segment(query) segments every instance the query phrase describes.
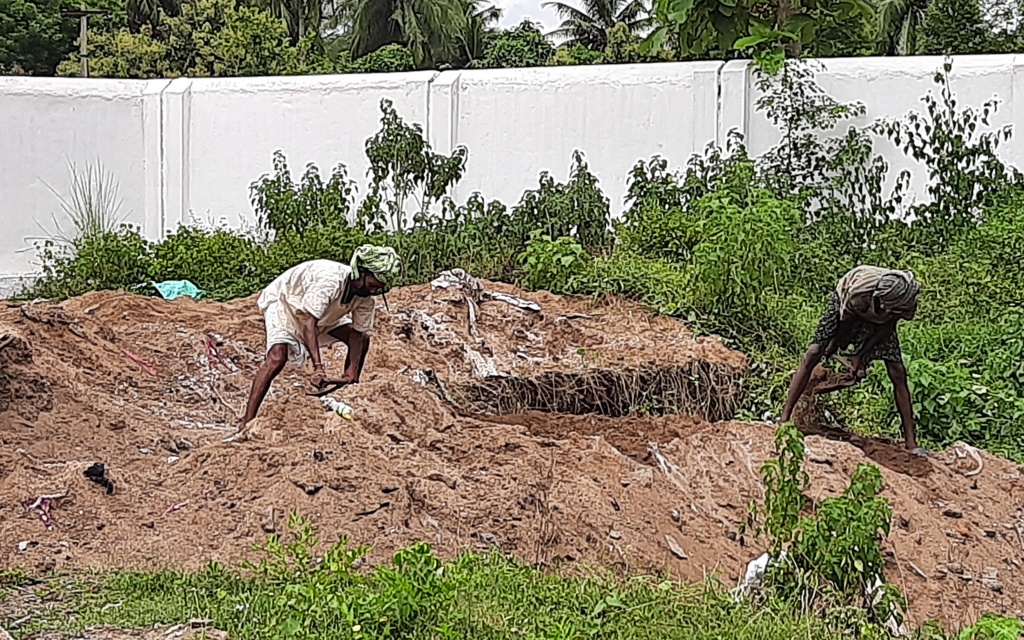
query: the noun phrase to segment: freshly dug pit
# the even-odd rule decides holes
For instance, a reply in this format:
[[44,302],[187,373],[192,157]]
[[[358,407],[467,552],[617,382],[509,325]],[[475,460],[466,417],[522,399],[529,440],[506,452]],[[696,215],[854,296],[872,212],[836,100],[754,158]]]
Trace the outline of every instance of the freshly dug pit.
[[578,372],[544,371],[533,377],[507,376],[488,376],[478,383],[468,383],[457,386],[454,394],[455,400],[471,411],[488,414],[513,414],[527,411],[579,415],[596,414],[609,417],[658,416],[678,413],[695,416],[708,421],[718,421],[731,418],[737,409],[741,398],[740,384],[742,379],[738,372],[706,361],[697,361],[680,366],[632,367],[617,370],[593,369]]

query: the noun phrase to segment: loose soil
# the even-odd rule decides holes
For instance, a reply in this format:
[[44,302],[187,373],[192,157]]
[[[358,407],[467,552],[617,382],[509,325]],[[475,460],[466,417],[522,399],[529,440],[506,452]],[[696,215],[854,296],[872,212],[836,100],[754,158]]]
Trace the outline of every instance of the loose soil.
[[[713,571],[733,585],[763,549],[735,533],[750,501],[763,499],[757,469],[773,452],[773,425],[721,421],[737,407],[746,359],[714,338],[695,338],[683,325],[619,300],[566,299],[484,282],[486,288],[537,302],[539,313],[490,299],[480,304],[473,330],[466,301],[456,292],[414,286],[389,293],[389,312],[380,305],[363,383],[331,394],[356,408],[351,422],[326,411],[307,391],[305,372],[289,366],[275,383],[247,439],[227,444],[264,351],[263,323],[253,297],[224,304],[96,292],[64,303],[0,307],[0,334],[14,337],[0,355],[0,563],[36,571],[110,567],[197,568],[211,560],[229,563],[257,557],[251,546],[286,530],[289,509],[308,515],[327,542],[346,535],[356,544],[373,545],[367,561],[379,563],[414,540],[426,540],[444,558],[493,546],[542,566],[604,565],[619,571],[666,571],[674,577],[698,581]],[[1024,605],[1021,467],[982,452],[983,469],[960,447],[920,460],[893,444],[822,428],[807,422],[809,495],[815,502],[842,493],[858,463],[879,464],[894,514],[893,532],[885,543],[889,576],[909,597],[912,622],[933,619],[957,626],[992,610],[1018,616]],[[22,501],[53,494],[51,529]],[[86,478],[83,471],[98,462],[105,464],[113,493]],[[342,369],[346,348],[324,350],[329,372]]]

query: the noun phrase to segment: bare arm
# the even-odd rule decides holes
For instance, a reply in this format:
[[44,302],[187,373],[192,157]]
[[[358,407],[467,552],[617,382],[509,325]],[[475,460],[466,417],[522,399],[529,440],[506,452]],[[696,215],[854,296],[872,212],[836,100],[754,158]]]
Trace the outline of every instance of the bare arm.
[[319,319],[307,313],[303,326],[303,337],[306,348],[310,355],[315,370],[323,368],[319,346],[317,326]]
[[352,330],[349,334],[347,342],[348,352],[346,359],[346,369],[344,375],[344,379],[353,382],[358,383],[363,369],[370,344],[370,336],[363,332]]

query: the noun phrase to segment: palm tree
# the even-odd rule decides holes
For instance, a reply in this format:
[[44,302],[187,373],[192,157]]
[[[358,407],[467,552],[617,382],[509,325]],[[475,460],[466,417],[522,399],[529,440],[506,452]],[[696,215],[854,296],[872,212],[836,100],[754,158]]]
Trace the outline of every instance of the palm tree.
[[489,4],[485,4],[485,0],[465,0],[465,8],[466,26],[460,37],[460,54],[458,62],[461,66],[465,66],[485,56],[488,45],[498,32],[495,25],[501,19],[503,11],[499,8]]
[[619,23],[625,24],[632,34],[639,31],[650,22],[649,9],[644,0],[582,0],[580,9],[559,1],[546,2],[541,6],[553,8],[563,21],[558,29],[549,34],[563,39],[563,44],[569,46],[579,44],[594,51],[603,51],[607,45],[607,30]]
[[129,31],[137,34],[143,25],[148,24],[156,27],[160,19],[160,11],[169,16],[178,16],[181,12],[181,0],[126,0],[125,7],[127,15]]
[[322,0],[254,0],[252,4],[257,7],[265,10],[285,23],[291,41],[294,45],[310,31],[319,33],[324,13],[324,4]]
[[459,52],[459,39],[465,30],[466,18],[463,0],[357,0],[353,15],[351,41],[353,59],[368,54],[387,44],[400,43],[410,50],[417,67],[427,69],[455,59]]
[[877,10],[878,20],[878,42],[879,52],[886,55],[913,55],[917,49],[917,37],[924,20],[924,14],[931,0],[880,0]]

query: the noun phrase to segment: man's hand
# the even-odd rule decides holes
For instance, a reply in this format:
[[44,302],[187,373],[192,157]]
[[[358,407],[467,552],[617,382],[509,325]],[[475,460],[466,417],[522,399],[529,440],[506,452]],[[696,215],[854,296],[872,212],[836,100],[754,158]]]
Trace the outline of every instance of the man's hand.
[[850,368],[852,373],[856,379],[861,380],[867,377],[867,372],[861,355],[853,355],[850,360]]
[[322,365],[314,367],[314,370],[310,377],[310,384],[318,390],[323,388],[326,382],[327,378],[326,372]]

